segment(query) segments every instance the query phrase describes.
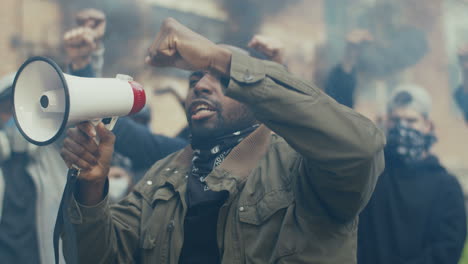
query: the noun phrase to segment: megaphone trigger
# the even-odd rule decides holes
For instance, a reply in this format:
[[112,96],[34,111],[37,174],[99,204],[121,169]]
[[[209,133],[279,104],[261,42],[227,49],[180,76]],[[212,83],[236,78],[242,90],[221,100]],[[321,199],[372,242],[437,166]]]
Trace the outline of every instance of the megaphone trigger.
[[[98,126],[98,124],[102,122],[106,128],[107,129],[111,132],[116,123],[118,119],[118,116],[114,116],[116,117],[111,117],[107,118],[90,120],[89,122],[93,125],[94,129]],[[97,145],[99,145],[100,140],[98,135],[95,130],[96,137],[95,135],[94,139]]]

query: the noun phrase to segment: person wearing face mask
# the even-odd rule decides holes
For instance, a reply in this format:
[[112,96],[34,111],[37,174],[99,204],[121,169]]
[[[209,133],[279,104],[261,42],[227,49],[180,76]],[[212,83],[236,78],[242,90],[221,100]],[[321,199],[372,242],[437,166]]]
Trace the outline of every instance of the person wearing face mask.
[[125,168],[122,166],[111,166],[109,170],[109,198],[111,203],[117,203],[127,195],[132,185],[132,177],[130,173],[130,168]]
[[387,144],[385,149],[386,161],[386,168],[380,177],[373,195],[369,203],[360,216],[358,239],[358,264],[392,264],[396,263],[427,264],[435,263],[442,264],[456,264],[461,256],[466,234],[466,221],[463,192],[456,178],[448,173],[435,156],[430,152],[432,146],[436,141],[433,124],[430,118],[431,98],[424,88],[409,84],[396,89],[389,103],[385,127],[387,132]]

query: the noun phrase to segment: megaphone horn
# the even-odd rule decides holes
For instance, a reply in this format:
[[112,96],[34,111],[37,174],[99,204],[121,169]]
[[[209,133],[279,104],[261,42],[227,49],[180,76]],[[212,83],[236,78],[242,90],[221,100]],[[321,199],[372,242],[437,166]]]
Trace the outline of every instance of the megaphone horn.
[[90,121],[104,119],[115,121],[116,117],[129,115],[139,112],[144,106],[146,102],[146,97],[142,86],[129,76],[119,74],[116,78],[85,78],[64,74],[55,62],[45,57],[33,57],[24,62],[16,74],[13,86],[14,119],[21,134],[30,142],[37,145],[44,145],[51,144],[61,136],[67,127],[71,126],[84,121]]

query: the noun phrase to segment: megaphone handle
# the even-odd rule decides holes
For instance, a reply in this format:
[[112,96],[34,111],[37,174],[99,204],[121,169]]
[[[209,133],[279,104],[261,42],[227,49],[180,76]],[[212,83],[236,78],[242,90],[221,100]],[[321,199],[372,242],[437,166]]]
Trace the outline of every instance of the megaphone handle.
[[[97,119],[91,120],[89,121],[95,128],[100,122],[104,122],[104,124],[104,125],[108,130],[112,131],[118,119],[118,115],[114,117],[102,119]],[[95,141],[98,146],[100,141],[98,136],[96,134]],[[103,121],[107,121],[105,122]]]
[[55,264],[59,264],[60,255],[59,246],[60,236],[64,231],[66,235],[68,240],[66,244],[62,244],[62,248],[65,249],[64,245],[66,246],[66,250],[62,250],[67,252],[68,256],[67,260],[67,264],[73,264],[78,263],[77,243],[75,231],[73,225],[70,221],[68,207],[70,203],[75,184],[79,173],[79,169],[72,168],[68,170],[67,180],[60,204],[58,213],[56,219],[53,236],[54,255],[55,259]]

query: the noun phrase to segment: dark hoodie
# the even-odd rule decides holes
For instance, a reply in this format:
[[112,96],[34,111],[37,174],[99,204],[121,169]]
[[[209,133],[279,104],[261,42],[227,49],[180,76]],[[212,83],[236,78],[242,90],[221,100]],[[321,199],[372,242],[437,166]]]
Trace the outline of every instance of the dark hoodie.
[[390,157],[386,159],[386,169],[380,177],[373,195],[369,203],[360,216],[358,239],[358,264],[433,264],[454,264],[458,263],[464,244],[466,233],[466,221],[463,192],[458,181],[443,168],[436,157],[431,156],[423,161],[410,167],[395,159]]

